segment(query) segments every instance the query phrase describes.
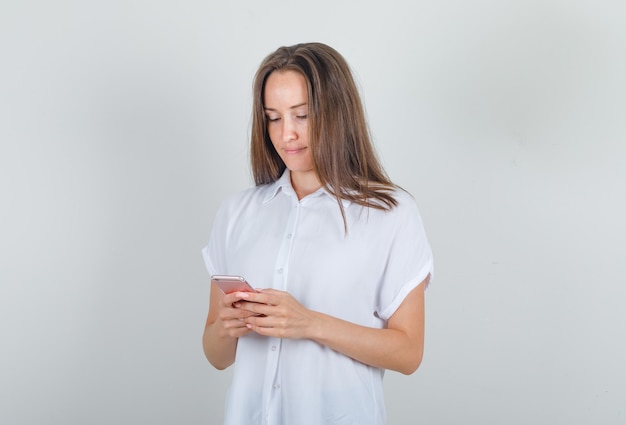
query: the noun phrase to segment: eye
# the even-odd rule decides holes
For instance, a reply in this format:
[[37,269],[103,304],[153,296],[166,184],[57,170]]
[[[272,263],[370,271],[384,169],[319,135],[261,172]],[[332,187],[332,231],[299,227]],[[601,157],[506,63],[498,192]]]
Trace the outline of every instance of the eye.
[[308,118],[308,115],[307,114],[304,114],[300,115],[295,116],[299,119],[303,120]]
[[276,122],[280,120],[280,117],[271,116],[267,115],[269,116],[266,116],[266,118],[268,121],[269,122]]

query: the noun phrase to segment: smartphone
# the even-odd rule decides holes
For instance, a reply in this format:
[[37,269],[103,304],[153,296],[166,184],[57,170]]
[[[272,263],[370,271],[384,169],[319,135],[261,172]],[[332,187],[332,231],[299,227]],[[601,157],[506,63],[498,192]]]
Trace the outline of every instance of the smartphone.
[[230,275],[212,275],[211,280],[226,294],[234,292],[257,292],[244,278],[240,276]]

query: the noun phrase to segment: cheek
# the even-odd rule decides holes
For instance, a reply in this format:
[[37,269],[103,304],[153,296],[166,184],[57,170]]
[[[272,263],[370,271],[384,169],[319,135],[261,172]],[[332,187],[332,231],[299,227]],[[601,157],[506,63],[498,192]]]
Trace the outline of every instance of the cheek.
[[308,144],[309,138],[309,128],[308,121],[304,122],[298,129],[299,139],[306,141],[307,145]]

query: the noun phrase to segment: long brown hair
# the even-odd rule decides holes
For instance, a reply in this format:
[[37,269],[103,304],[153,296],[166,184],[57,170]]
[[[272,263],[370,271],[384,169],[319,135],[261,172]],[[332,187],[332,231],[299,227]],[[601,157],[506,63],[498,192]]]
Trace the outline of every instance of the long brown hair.
[[256,185],[274,182],[282,175],[286,166],[272,145],[267,129],[267,120],[264,110],[264,90],[267,79],[273,71],[296,71],[303,75],[307,84],[309,136],[313,166],[322,185],[336,197],[345,223],[345,216],[341,199],[349,200],[363,206],[386,210],[391,209],[398,204],[391,194],[397,186],[392,183],[383,169],[374,150],[359,93],[347,62],[336,50],[322,43],[306,43],[287,47],[281,47],[266,57],[256,73],[253,89],[253,110],[251,136],[251,164]]

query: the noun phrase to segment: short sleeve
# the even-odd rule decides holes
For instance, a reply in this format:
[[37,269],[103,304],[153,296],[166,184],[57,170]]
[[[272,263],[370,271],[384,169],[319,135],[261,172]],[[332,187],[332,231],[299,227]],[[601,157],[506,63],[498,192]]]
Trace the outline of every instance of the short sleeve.
[[379,294],[379,301],[377,313],[380,318],[387,320],[392,316],[410,292],[429,276],[433,274],[433,255],[425,231],[421,216],[414,199],[405,193],[398,197],[399,205],[390,212],[392,217],[390,233],[392,238]]
[[207,271],[210,275],[219,274],[225,274],[227,267],[226,255],[225,257],[228,228],[229,223],[227,219],[229,215],[225,203],[217,211],[207,245],[202,250],[202,254]]

